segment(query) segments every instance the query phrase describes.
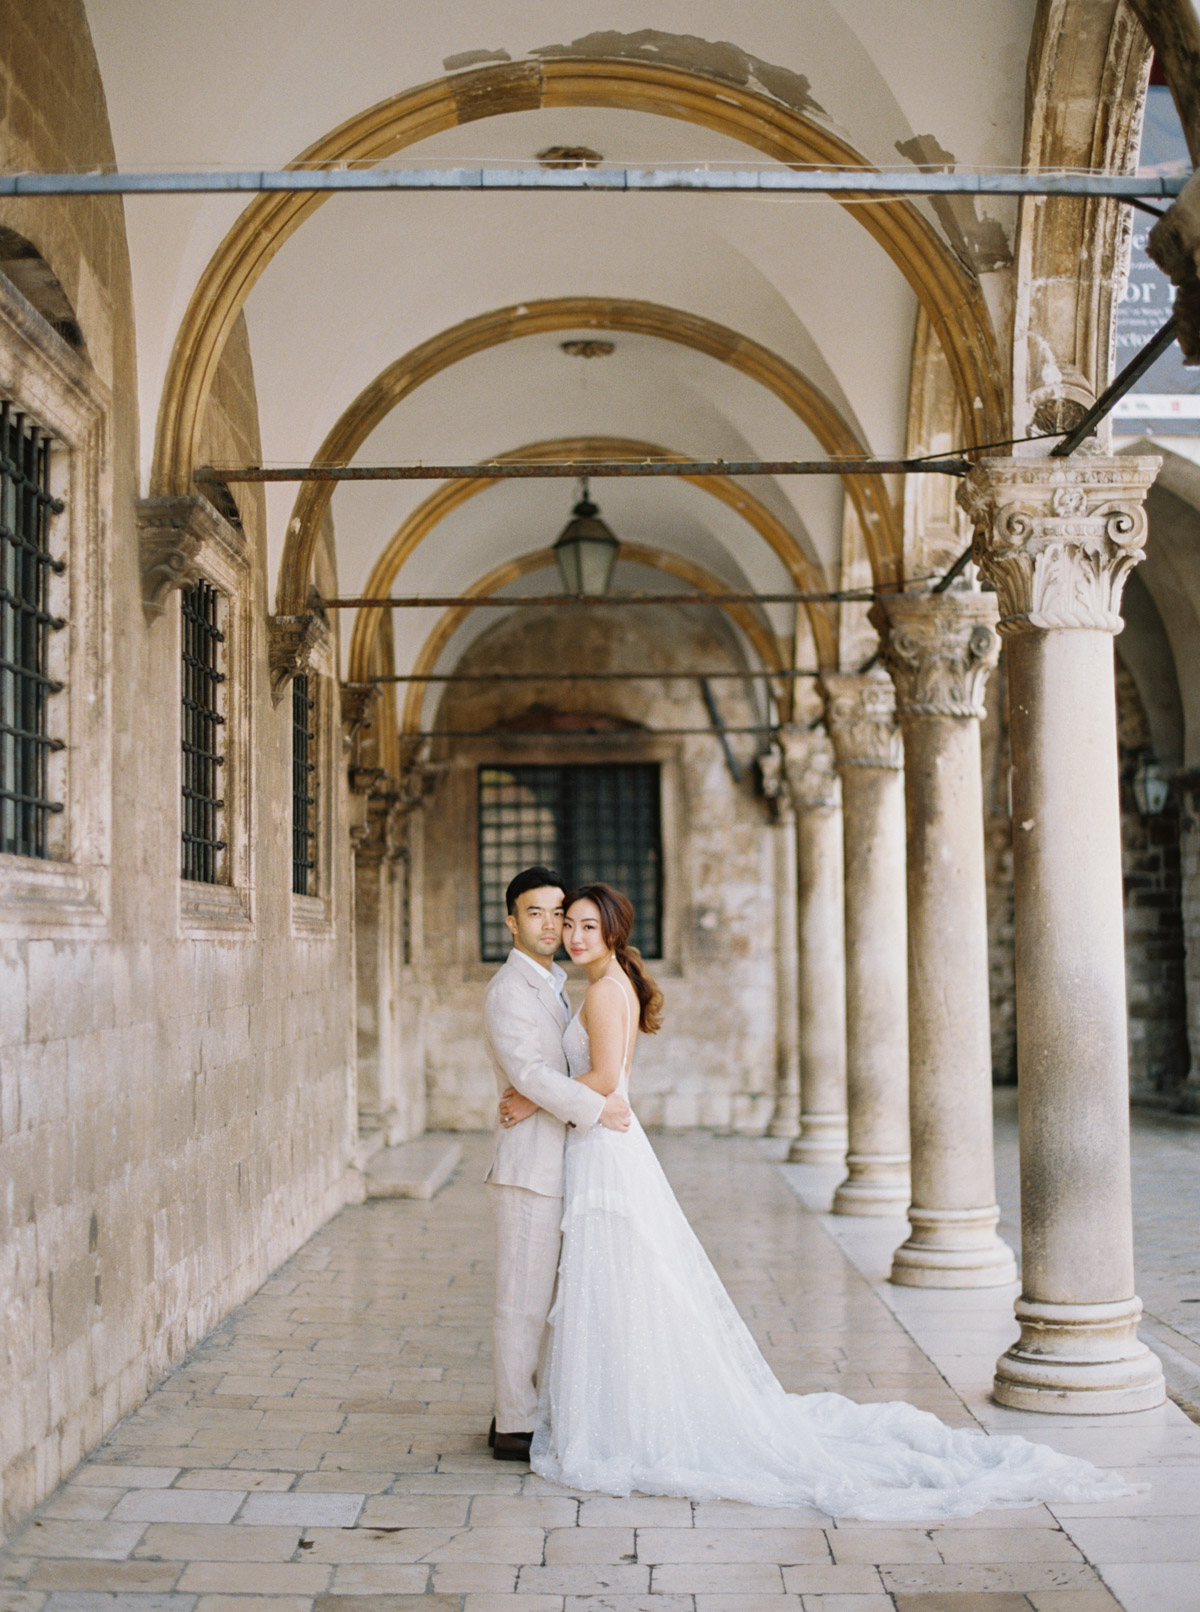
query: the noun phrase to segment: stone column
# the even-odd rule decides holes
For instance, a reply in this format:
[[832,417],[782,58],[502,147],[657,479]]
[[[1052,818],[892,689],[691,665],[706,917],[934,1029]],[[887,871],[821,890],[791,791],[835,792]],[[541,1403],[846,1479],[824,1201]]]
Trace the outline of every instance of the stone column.
[[904,747],[907,857],[909,1077],[912,1196],[909,1239],[895,1253],[890,1280],[903,1285],[957,1289],[1002,1285],[1016,1280],[1014,1254],[996,1234],[999,1212],[995,1197],[986,897],[979,727],[986,683],[999,655],[994,595],[966,592],[884,596],[871,616],[881,630],[884,663],[893,677]]
[[1165,1393],[1160,1364],[1136,1336],[1141,1305],[1134,1293],[1128,1127],[1128,1081],[1121,864],[1112,637],[1121,627],[1119,604],[1125,576],[1142,557],[1146,526],[1142,501],[1159,465],[1154,458],[1080,456],[1069,460],[986,459],[971,471],[959,496],[975,527],[975,560],[1000,597],[1000,632],[1005,641],[1013,770],[1014,879],[1024,1288],[1016,1307],[1021,1337],[998,1362],[994,1391],[999,1403],[1026,1409],[1085,1414],[1135,1410],[1161,1403]]
[[789,791],[795,809],[797,870],[800,1103],[799,1131],[788,1154],[792,1163],[842,1164],[847,1150],[846,1091],[845,950],[841,792],[829,739],[823,727],[791,728],[781,733]]
[[828,697],[828,717],[843,799],[848,1128],[847,1177],[834,1195],[834,1213],[866,1215],[902,1215],[909,1203],[907,996],[905,896],[905,837],[901,739],[895,720],[893,688],[885,672],[828,676],[821,679]]
[[798,1134],[800,1118],[800,1062],[798,1000],[796,819],[782,764],[775,769],[778,781],[774,786],[768,783],[775,815],[772,827],[774,864],[776,992],[776,1106],[767,1134],[776,1137],[793,1138]]

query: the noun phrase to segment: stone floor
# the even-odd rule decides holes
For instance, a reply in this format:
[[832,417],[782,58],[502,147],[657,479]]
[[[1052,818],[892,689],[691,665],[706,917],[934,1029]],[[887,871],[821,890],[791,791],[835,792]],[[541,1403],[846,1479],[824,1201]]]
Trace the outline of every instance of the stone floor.
[[[288,1263],[115,1432],[0,1555],[0,1612],[519,1612],[1046,1612],[1198,1612],[1200,1601],[1200,1430],[1173,1405],[1132,1418],[1044,1419],[998,1410],[985,1395],[992,1361],[1012,1335],[1011,1290],[971,1295],[891,1289],[883,1279],[898,1223],[826,1217],[830,1172],[776,1165],[781,1144],[695,1135],[657,1142],[684,1205],[777,1372],[792,1390],[832,1388],[862,1399],[904,1397],[956,1424],[1016,1429],[1135,1475],[1148,1492],[1104,1507],[1059,1507],[995,1513],[936,1527],[835,1523],[818,1513],[646,1498],[624,1501],[567,1492],[490,1459],[483,1438],[489,1414],[490,1233],[480,1181],[485,1141],[467,1137],[463,1167],[433,1202],[382,1200],[344,1211]],[[1177,1192],[1164,1189],[1164,1248],[1185,1250],[1183,1193],[1192,1192],[1191,1288],[1194,1292],[1198,1131],[1175,1161]]]

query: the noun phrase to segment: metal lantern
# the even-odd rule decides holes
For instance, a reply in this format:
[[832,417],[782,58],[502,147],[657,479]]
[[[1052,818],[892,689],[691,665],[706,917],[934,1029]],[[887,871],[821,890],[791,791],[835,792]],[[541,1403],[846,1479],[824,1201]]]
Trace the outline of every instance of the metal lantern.
[[600,596],[607,593],[620,545],[618,540],[599,516],[599,507],[589,500],[587,480],[582,484],[582,497],[572,510],[572,517],[555,543],[554,550],[565,590],[568,594]]
[[1143,762],[1132,778],[1132,788],[1139,813],[1144,816],[1156,816],[1163,812],[1168,802],[1170,791],[1170,779],[1160,767],[1150,762]]

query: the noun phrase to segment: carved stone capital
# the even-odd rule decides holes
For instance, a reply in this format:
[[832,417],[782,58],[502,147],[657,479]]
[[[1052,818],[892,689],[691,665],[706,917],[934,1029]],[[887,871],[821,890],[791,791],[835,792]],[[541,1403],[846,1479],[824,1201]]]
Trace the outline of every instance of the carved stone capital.
[[268,617],[268,651],[272,701],[278,704],[288,683],[295,676],[312,671],[324,655],[331,641],[331,632],[326,618],[316,610],[299,615]]
[[203,576],[229,584],[250,565],[250,549],[243,532],[220,514],[208,500],[196,495],[139,499],[136,508],[138,526],[144,611],[151,622],[162,615],[171,589],[189,587]]
[[894,681],[899,719],[943,717],[978,719],[984,715],[986,682],[998,660],[997,605],[994,594],[948,592],[941,594],[898,594],[882,596],[869,614],[881,637],[881,658]]
[[348,684],[340,687],[341,714],[345,744],[350,746],[361,730],[369,724],[372,718],[375,706],[381,695],[381,687],[377,684]]
[[1076,460],[984,459],[971,470],[959,490],[958,499],[974,526],[973,559],[999,596],[1001,635],[1068,629],[1121,631],[1120,602],[1126,576],[1143,556],[1147,526],[1143,500],[1162,462],[1155,458],[1086,456]]
[[840,780],[837,775],[833,748],[828,734],[823,727],[804,728],[792,726],[780,729],[775,737],[781,748],[788,789],[798,812],[835,809],[841,805]]
[[827,697],[827,717],[837,768],[872,767],[899,770],[903,767],[902,740],[895,716],[895,691],[888,675],[881,670],[869,673],[829,674],[822,676],[821,683]]

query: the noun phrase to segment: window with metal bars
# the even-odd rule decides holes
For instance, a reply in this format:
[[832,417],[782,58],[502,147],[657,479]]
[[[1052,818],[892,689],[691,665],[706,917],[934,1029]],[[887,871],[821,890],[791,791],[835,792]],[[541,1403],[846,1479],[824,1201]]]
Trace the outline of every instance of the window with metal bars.
[[660,769],[657,763],[481,766],[478,775],[480,936],[482,959],[497,962],[507,955],[511,938],[505,925],[507,884],[520,870],[539,863],[557,870],[568,889],[590,881],[604,881],[626,892],[636,912],[633,941],[647,958],[662,955],[662,860],[660,814]]
[[48,577],[65,571],[65,565],[51,556],[48,546],[49,518],[64,508],[49,492],[51,440],[8,401],[0,401],[0,851],[25,857],[47,857],[47,818],[63,810],[63,802],[48,799],[46,756],[63,745],[47,733],[47,700],[62,687],[47,675],[47,637],[65,624],[48,609]]
[[292,892],[299,895],[312,895],[316,869],[315,788],[316,763],[313,759],[315,752],[314,712],[317,704],[311,695],[309,675],[294,676],[292,683]]
[[183,641],[182,664],[182,877],[204,883],[224,882],[226,842],[221,836],[225,802],[220,791],[220,775],[225,762],[220,736],[226,720],[220,709],[220,690],[226,679],[220,668],[224,638],[219,626],[219,593],[208,582],[201,580],[181,591]]

